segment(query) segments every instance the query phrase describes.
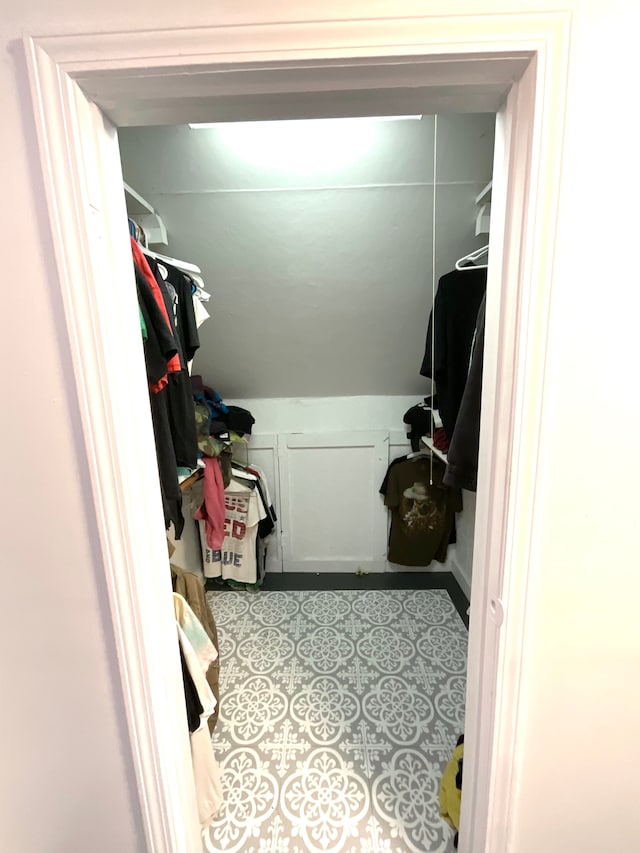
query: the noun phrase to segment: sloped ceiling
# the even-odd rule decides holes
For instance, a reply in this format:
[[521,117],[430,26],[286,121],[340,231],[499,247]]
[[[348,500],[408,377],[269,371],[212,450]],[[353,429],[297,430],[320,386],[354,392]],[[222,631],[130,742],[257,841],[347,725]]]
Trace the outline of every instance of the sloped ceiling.
[[[194,367],[227,398],[421,394],[427,382],[418,375],[431,303],[434,228],[434,116],[425,116],[419,121],[298,122],[263,125],[229,125],[203,130],[180,127],[125,128],[119,132],[125,180],[154,205],[165,221],[170,247],[160,251],[199,264],[213,297],[208,306],[212,318],[201,327],[201,346]],[[475,196],[491,177],[495,116],[487,114],[437,116],[435,215],[436,278],[451,268],[457,258],[487,241],[474,236]]]

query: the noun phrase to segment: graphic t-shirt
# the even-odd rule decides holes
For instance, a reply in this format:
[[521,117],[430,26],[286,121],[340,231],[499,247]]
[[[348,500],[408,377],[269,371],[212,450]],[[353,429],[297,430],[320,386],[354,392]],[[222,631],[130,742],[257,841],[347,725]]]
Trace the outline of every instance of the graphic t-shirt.
[[257,582],[256,540],[259,522],[266,517],[266,512],[257,489],[232,480],[230,484],[225,490],[225,536],[221,550],[212,551],[207,544],[205,526],[203,522],[199,523],[205,577],[221,577],[239,582],[252,584]]
[[[462,509],[461,492],[444,485],[442,481],[445,469],[445,464],[438,459],[419,458],[413,461],[409,460],[399,462],[390,467],[381,490],[385,497],[385,504],[392,512],[391,528],[389,537],[388,560],[399,565],[412,566],[427,566],[434,560],[444,563],[454,520],[454,513]],[[434,473],[430,483],[431,469]]]

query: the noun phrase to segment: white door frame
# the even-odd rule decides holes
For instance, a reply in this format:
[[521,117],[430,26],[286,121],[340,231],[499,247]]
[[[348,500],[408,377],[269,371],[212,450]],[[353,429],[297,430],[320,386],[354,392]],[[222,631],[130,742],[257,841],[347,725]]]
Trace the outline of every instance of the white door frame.
[[[203,98],[190,105],[183,96],[190,86],[218,86],[216,72],[259,68],[261,80],[271,81],[270,71],[294,61],[338,77],[357,67],[361,76],[390,77],[404,64],[434,90],[423,111],[487,109],[492,99],[509,92],[498,114],[490,253],[495,260],[489,274],[483,410],[469,657],[464,796],[460,848],[463,853],[507,853],[515,780],[512,770],[520,707],[520,682],[530,589],[535,582],[533,509],[538,485],[538,433],[544,382],[558,189],[562,151],[570,20],[568,12],[233,26],[24,39],[62,302],[64,306],[102,553],[102,566],[108,587],[142,813],[150,852],[169,853],[198,850],[191,819],[193,794],[184,775],[172,773],[187,762],[188,741],[180,734],[185,712],[166,698],[180,684],[177,663],[167,671],[157,663],[157,648],[165,648],[175,628],[167,601],[168,572],[161,534],[159,487],[150,465],[150,418],[145,398],[141,346],[131,323],[114,324],[114,309],[101,290],[109,278],[117,310],[135,311],[135,288],[128,286],[126,228],[113,163],[108,177],[96,175],[86,151],[102,146],[100,120],[83,118],[79,85],[108,110],[110,96],[116,112],[145,92],[175,98],[170,114],[194,121]],[[235,95],[260,92],[254,78],[237,82]],[[101,182],[105,209],[96,209],[90,187]],[[526,72],[514,76],[513,59],[526,61]],[[109,368],[128,363],[133,367],[124,373]]]

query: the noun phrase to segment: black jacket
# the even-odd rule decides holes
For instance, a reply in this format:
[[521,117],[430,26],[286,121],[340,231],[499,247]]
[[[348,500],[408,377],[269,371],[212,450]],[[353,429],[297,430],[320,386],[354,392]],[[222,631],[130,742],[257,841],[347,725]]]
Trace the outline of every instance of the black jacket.
[[481,405],[485,321],[485,300],[483,298],[478,314],[470,369],[448,453],[448,464],[443,480],[449,486],[476,492],[477,482]]
[[[470,269],[462,271],[455,270],[445,275],[440,279],[428,327],[425,353],[420,372],[423,376],[435,379],[439,412],[447,438],[452,439],[460,405],[467,380],[471,350],[479,307],[485,295],[487,273],[486,269]],[[434,351],[434,357],[432,365],[432,343]]]

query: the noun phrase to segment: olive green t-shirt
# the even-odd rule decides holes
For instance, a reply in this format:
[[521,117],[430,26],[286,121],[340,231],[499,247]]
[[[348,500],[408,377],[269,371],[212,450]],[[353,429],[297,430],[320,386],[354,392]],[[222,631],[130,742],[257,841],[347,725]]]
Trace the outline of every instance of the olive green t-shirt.
[[383,485],[386,505],[392,513],[388,552],[388,560],[399,565],[412,566],[427,566],[434,560],[444,563],[454,520],[454,513],[463,509],[460,490],[450,488],[442,483],[446,465],[440,460],[421,457],[414,460],[407,460],[391,465]]

